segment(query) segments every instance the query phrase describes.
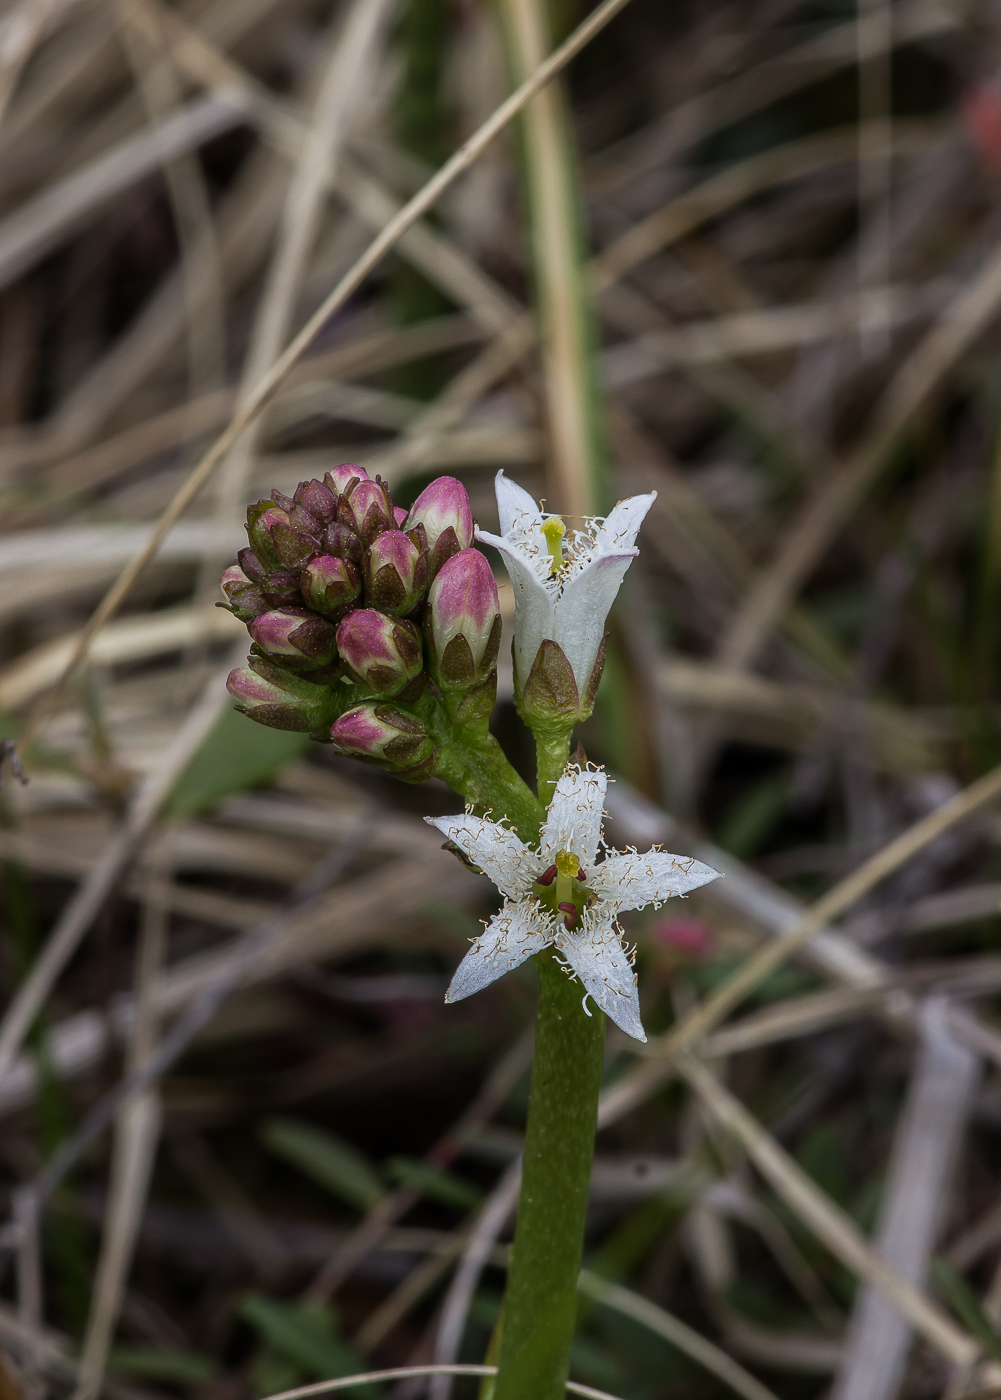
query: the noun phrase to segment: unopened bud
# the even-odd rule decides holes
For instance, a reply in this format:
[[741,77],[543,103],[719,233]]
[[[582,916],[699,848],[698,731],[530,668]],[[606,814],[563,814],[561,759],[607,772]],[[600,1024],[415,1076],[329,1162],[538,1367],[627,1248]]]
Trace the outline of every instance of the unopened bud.
[[329,664],[337,656],[336,631],[332,625],[304,609],[283,608],[270,611],[254,618],[249,627],[253,640],[264,653],[284,668],[297,671],[312,670]]
[[474,526],[468,494],[463,484],[453,477],[444,476],[436,479],[420,494],[407,516],[404,527],[408,532],[422,526],[429,551],[429,569],[431,578],[435,577],[446,560],[472,545]]
[[339,615],[356,600],[361,591],[361,577],[357,566],[347,560],[330,555],[325,554],[314,557],[300,575],[302,596],[307,606],[322,614]]
[[444,688],[463,690],[484,682],[495,669],[502,629],[498,593],[492,571],[484,556],[476,549],[465,549],[445,562],[430,589],[425,622],[439,680]]
[[361,540],[349,526],[339,521],[335,521],[326,527],[323,536],[324,552],[339,558],[349,560],[355,564],[360,564],[364,551],[364,547]]
[[316,523],[318,530],[333,521],[337,511],[337,498],[324,483],[315,479],[299,483],[293,498],[294,504]]
[[338,519],[360,537],[364,544],[368,545],[384,530],[396,528],[392,502],[388,489],[384,483],[366,478],[356,482],[340,500],[338,512]]
[[344,618],[337,630],[337,646],[342,659],[362,684],[378,695],[396,695],[422,672],[422,652],[420,635],[416,627],[407,621],[387,616],[372,609],[357,609]]
[[331,691],[326,687],[313,684],[279,669],[260,658],[253,658],[249,665],[231,671],[226,687],[236,702],[236,708],[253,720],[272,728],[307,733],[324,728],[329,724],[333,705]]
[[333,724],[330,732],[334,746],[342,753],[375,761],[392,768],[403,776],[417,776],[414,770],[434,762],[435,748],[432,740],[416,717],[390,704],[370,702],[348,711]]
[[335,498],[348,492],[353,482],[357,480],[369,480],[368,473],[362,468],[354,464],[346,463],[334,467],[327,472],[324,477],[324,484]]
[[403,617],[410,613],[422,600],[428,587],[428,559],[426,551],[421,551],[403,531],[393,529],[385,531],[376,537],[365,556],[363,565],[367,602],[381,611]]
[[220,585],[228,601],[229,608],[241,621],[246,622],[258,614],[267,610],[268,605],[259,586],[252,582],[238,565],[234,564],[225,569],[220,578]]
[[289,501],[290,510],[284,509],[273,502],[261,500],[248,508],[247,531],[253,550],[262,564],[268,571],[281,570],[297,570],[305,566],[311,556],[319,550],[322,531],[317,523]]

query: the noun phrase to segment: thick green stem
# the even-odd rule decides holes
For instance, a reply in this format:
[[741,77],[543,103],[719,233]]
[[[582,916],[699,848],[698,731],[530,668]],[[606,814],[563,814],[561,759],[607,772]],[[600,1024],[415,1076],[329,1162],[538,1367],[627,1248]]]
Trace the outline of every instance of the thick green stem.
[[547,808],[551,802],[556,785],[568,762],[572,728],[545,731],[537,727],[532,730],[536,743],[536,786],[540,803]]
[[576,1314],[576,1302],[603,1059],[604,1017],[596,1007],[588,1016],[582,1008],[582,987],[568,978],[551,952],[538,955],[539,993],[535,1049],[521,1191],[513,1252],[509,1271],[495,1400],[563,1400]]
[[459,732],[446,746],[436,771],[480,813],[490,812],[496,822],[506,817],[526,844],[535,845],[545,813],[529,788],[513,768],[484,723],[473,731]]

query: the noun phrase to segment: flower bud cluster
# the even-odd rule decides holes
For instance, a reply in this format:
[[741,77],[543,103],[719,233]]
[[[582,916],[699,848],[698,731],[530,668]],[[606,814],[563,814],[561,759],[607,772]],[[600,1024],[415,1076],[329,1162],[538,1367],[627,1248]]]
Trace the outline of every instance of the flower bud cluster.
[[395,507],[387,484],[354,465],[343,463],[316,480],[300,483],[292,498],[277,491],[247,509],[248,544],[220,579],[228,608],[247,625],[254,644],[247,666],[231,673],[228,686],[240,710],[263,724],[329,737],[338,748],[416,780],[433,772],[438,747],[429,733],[442,706],[449,715],[477,687],[492,689],[500,637],[498,593],[486,558],[472,547],[474,526],[466,489],[452,477],[436,478],[407,512]]

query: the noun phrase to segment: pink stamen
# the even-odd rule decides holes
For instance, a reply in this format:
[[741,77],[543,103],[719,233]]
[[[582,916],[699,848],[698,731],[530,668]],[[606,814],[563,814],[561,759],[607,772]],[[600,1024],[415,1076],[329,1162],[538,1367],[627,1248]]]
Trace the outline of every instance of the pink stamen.
[[537,879],[537,883],[545,887],[550,886],[558,873],[557,867],[554,863],[541,875]]
[[578,914],[575,906],[569,902],[559,903],[557,907],[559,911],[565,914],[564,925],[569,930],[573,928],[577,920]]

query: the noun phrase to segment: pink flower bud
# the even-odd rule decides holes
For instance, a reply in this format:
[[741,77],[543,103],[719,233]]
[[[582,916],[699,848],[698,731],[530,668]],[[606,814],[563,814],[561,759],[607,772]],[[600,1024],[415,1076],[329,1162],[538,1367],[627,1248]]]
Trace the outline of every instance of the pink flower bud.
[[286,669],[301,671],[313,670],[328,664],[336,658],[336,630],[332,625],[304,609],[283,608],[266,612],[254,618],[249,627],[253,640],[266,655]]
[[291,510],[286,510],[270,501],[260,501],[248,508],[247,532],[254,552],[266,570],[297,570],[305,566],[309,559],[320,547],[321,527],[290,501]]
[[394,516],[396,523],[399,528],[402,528],[407,517],[407,513],[406,509],[402,507],[394,506]]
[[324,484],[332,494],[336,497],[347,493],[353,481],[358,480],[369,480],[368,473],[362,468],[354,464],[345,463],[334,467],[327,472],[324,477]]
[[361,683],[377,694],[395,695],[420,674],[422,669],[422,654],[420,634],[414,625],[406,621],[390,617],[372,609],[357,609],[344,618],[337,630],[337,646],[343,660]]
[[433,758],[434,752],[433,742],[417,718],[391,705],[371,702],[350,710],[335,722],[330,731],[333,744],[340,752],[378,762],[404,773]]
[[220,578],[220,586],[228,601],[229,609],[242,621],[246,622],[259,613],[267,610],[268,605],[260,588],[252,582],[238,565],[234,564],[225,569]]
[[396,528],[391,497],[385,484],[380,481],[371,481],[368,477],[353,484],[347,494],[341,497],[338,510],[338,519],[360,537],[364,544],[368,545],[384,530]]
[[347,560],[324,554],[315,556],[301,574],[300,579],[302,594],[307,606],[322,614],[339,615],[352,604],[361,592],[361,578],[357,566]]
[[231,671],[226,687],[236,702],[237,709],[256,721],[269,727],[298,732],[311,732],[325,727],[329,722],[333,704],[330,690],[290,675],[260,658],[253,658],[250,665]]
[[475,549],[465,549],[445,562],[430,588],[425,623],[439,679],[444,688],[467,689],[486,680],[494,669],[500,645],[501,619],[496,583],[486,558]]
[[315,522],[318,529],[335,519],[337,508],[337,498],[324,483],[315,479],[305,482],[300,482],[293,497],[294,504]]
[[649,931],[649,937],[654,941],[694,957],[706,956],[711,952],[714,945],[714,934],[711,928],[700,920],[671,917],[658,920]]
[[436,479],[422,492],[408,514],[404,528],[408,531],[423,526],[430,554],[430,574],[433,578],[448,558],[472,546],[474,526],[468,494],[463,484],[453,477],[444,476]]
[[386,530],[376,537],[365,556],[363,566],[367,602],[382,611],[401,617],[411,613],[424,597],[428,583],[427,553],[420,551],[410,538],[400,530]]

